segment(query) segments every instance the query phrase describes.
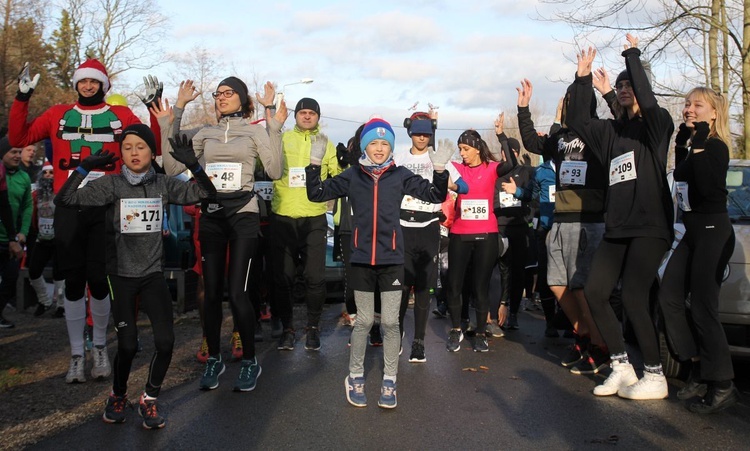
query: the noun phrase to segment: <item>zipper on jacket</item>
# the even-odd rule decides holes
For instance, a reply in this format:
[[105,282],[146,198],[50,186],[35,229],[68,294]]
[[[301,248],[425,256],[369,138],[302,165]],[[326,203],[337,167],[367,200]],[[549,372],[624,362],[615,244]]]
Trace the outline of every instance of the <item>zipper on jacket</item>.
[[229,120],[228,119],[226,122],[226,126],[224,135],[225,139],[224,143],[226,144],[228,141],[229,122]]
[[374,181],[373,207],[373,221],[372,244],[372,250],[371,265],[375,266],[376,262],[376,256],[377,234],[377,223],[378,201],[378,177]]
[[358,228],[355,228],[354,231],[354,248],[357,248],[358,246]]
[[392,250],[396,251],[396,230],[394,229],[392,233]]

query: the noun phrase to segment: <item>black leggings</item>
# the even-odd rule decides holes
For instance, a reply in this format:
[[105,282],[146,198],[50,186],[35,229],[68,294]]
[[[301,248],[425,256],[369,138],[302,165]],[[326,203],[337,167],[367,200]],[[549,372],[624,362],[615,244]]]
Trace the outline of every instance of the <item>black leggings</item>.
[[[222,307],[225,275],[228,282],[228,296],[236,328],[243,343],[243,360],[249,360],[255,358],[255,345],[254,338],[256,319],[255,310],[248,296],[248,286],[251,260],[256,250],[259,222],[258,213],[240,213],[227,220],[210,218],[204,215],[201,219],[200,240],[203,261],[202,265],[205,289],[204,310],[204,327],[210,356],[220,355],[220,341],[222,317]],[[229,261],[227,266],[227,250],[229,254]]]
[[404,277],[405,283],[400,307],[399,318],[400,331],[403,335],[404,328],[404,320],[407,309],[411,288],[414,288],[415,301],[413,310],[415,323],[414,338],[424,340],[431,297],[430,290],[437,287],[437,274],[438,268],[437,259],[440,243],[440,229],[439,222],[435,221],[425,226],[417,228],[402,227],[405,246],[404,253]]
[[137,310],[142,310],[148,315],[153,331],[155,351],[151,360],[145,392],[148,396],[157,397],[171,361],[174,342],[172,307],[172,298],[163,274],[160,272],[137,278],[122,277],[113,275],[108,276],[113,317],[118,339],[117,353],[114,360],[113,393],[123,397],[127,392],[127,384],[133,360],[138,349]]
[[[699,355],[701,360],[701,378],[708,381],[724,381],[733,379],[734,374],[726,336],[718,315],[718,300],[724,271],[734,249],[735,235],[727,214],[708,214],[690,213],[684,215],[686,232],[670,259],[663,278],[659,296],[668,336],[679,359],[684,361]],[[690,308],[689,313],[684,302],[690,293]]]
[[105,271],[105,252],[103,246],[105,239],[105,215],[106,207],[98,207],[81,210],[61,206],[57,206],[55,210],[55,243],[57,247],[57,255],[65,256],[57,261],[63,278],[66,280],[65,293],[66,299],[70,301],[77,301],[85,297],[87,285],[94,299],[104,299],[107,295],[109,290]]
[[523,224],[521,225],[505,225],[499,226],[500,233],[508,239],[508,249],[504,255],[499,259],[499,266],[502,284],[501,302],[509,302],[510,314],[517,314],[520,304],[525,282],[525,269],[528,253],[528,225]]
[[28,264],[29,278],[33,280],[42,276],[45,266],[52,259],[53,265],[53,279],[56,281],[63,280],[58,267],[56,255],[56,246],[53,240],[40,240],[35,243],[33,250],[30,254]]
[[460,326],[461,314],[461,296],[464,280],[469,262],[473,263],[472,277],[474,293],[476,297],[475,308],[477,325],[476,334],[483,334],[485,330],[489,303],[488,298],[489,283],[493,266],[497,260],[498,248],[498,233],[482,234],[480,239],[472,239],[468,236],[464,236],[450,233],[449,252],[450,269],[448,273],[448,304],[452,322],[452,327],[457,330]]
[[584,292],[594,320],[612,356],[626,353],[621,326],[609,302],[610,296],[621,276],[622,279],[622,301],[625,312],[632,325],[644,359],[644,364],[653,367],[661,365],[657,339],[650,311],[649,292],[657,274],[657,270],[664,254],[670,248],[666,239],[645,237],[614,239],[604,238],[594,255],[589,276],[584,288]]

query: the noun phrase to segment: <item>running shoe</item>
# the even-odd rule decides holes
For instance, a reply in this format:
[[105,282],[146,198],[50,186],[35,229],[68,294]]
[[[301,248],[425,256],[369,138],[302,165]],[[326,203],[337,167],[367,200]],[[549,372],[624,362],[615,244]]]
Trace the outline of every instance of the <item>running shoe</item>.
[[625,363],[617,361],[613,361],[611,364],[612,371],[603,384],[596,386],[593,391],[593,394],[597,396],[607,396],[617,394],[623,388],[638,382],[638,379],[633,367],[630,363]]
[[487,324],[485,332],[485,336],[489,338],[489,337],[500,338],[504,337],[504,332],[501,327],[497,323],[495,319]]
[[271,321],[271,314],[270,309],[268,305],[266,305],[261,309],[260,316],[260,321],[267,322]]
[[0,314],[0,328],[5,329],[9,329],[15,327],[15,324],[10,321],[9,321],[2,316]]
[[230,361],[233,362],[241,360],[243,355],[243,346],[241,338],[239,332],[234,331],[230,340],[231,346],[231,356]]
[[52,307],[50,306],[46,306],[40,303],[38,303],[36,308],[33,314],[36,318],[41,316]]
[[610,362],[610,358],[608,353],[604,351],[598,346],[590,345],[589,350],[585,355],[584,358],[571,368],[570,373],[578,375],[583,375],[596,374],[608,367]]
[[365,392],[365,377],[360,377],[354,378],[347,376],[345,379],[346,396],[349,403],[357,407],[365,407],[367,402]]
[[111,373],[111,368],[108,356],[107,348],[104,346],[94,346],[92,353],[94,363],[91,372],[92,379],[100,379],[108,377]]
[[257,380],[263,370],[257,362],[257,358],[253,358],[252,360],[242,360],[239,374],[234,387],[234,391],[242,391],[240,392],[252,391],[256,386]]
[[65,316],[64,311],[64,307],[60,306],[58,306],[55,311],[52,315],[55,318],[62,318]]
[[720,389],[714,386],[710,387],[704,398],[690,403],[687,407],[691,412],[701,414],[709,414],[721,411],[734,405],[739,401],[740,396],[739,392],[732,381],[730,388],[724,389]]
[[708,387],[706,383],[690,378],[686,383],[677,393],[677,398],[681,400],[688,400],[695,397],[704,397],[707,393]]
[[464,336],[461,330],[451,329],[449,333],[448,341],[446,347],[449,352],[456,352],[460,350],[460,342],[463,340]]
[[436,307],[432,312],[435,315],[440,318],[447,318],[448,310],[447,304],[443,303],[438,303]]
[[199,350],[196,354],[196,359],[201,363],[206,363],[207,360],[209,355],[207,341],[205,335],[202,339],[202,341],[201,346]]
[[305,349],[308,350],[318,351],[321,347],[320,332],[317,327],[310,327],[307,329],[307,333],[305,345]]
[[199,388],[202,390],[213,390],[219,386],[219,376],[224,373],[226,368],[220,356],[218,358],[214,357],[209,357],[207,360],[205,369],[202,378],[201,377]]
[[159,429],[164,427],[166,423],[165,418],[158,413],[156,398],[146,398],[145,392],[139,399],[139,408],[138,410],[139,414],[143,419],[143,427],[146,429]]
[[420,339],[415,339],[412,344],[411,355],[410,353],[409,362],[416,363],[421,363],[426,362],[425,350],[424,345],[424,341]]
[[487,339],[483,334],[477,334],[474,339],[473,344],[473,348],[474,352],[488,352],[489,349]]
[[383,345],[383,340],[381,332],[380,323],[373,323],[368,338],[370,346],[379,347]]
[[293,350],[295,342],[296,342],[295,331],[291,329],[286,329],[281,336],[279,343],[277,347],[278,350]]
[[396,382],[391,380],[384,379],[381,388],[381,394],[378,403],[378,407],[391,409],[397,407],[397,393]]
[[75,355],[71,357],[68,371],[66,377],[66,383],[72,383],[77,382],[82,383],[86,381],[84,373],[85,360],[83,356],[79,355]]
[[126,421],[125,408],[128,407],[128,403],[127,396],[118,396],[113,393],[111,393],[107,399],[103,416],[103,421],[111,424],[122,423]]
[[568,353],[561,361],[562,366],[569,368],[572,367],[581,361],[583,358],[584,351],[579,343],[574,343],[571,347]]

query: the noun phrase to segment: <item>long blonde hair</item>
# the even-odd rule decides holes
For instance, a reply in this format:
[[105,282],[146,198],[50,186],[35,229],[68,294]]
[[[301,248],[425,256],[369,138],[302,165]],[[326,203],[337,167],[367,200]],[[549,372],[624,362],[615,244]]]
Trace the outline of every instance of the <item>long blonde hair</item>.
[[693,94],[697,94],[700,98],[708,103],[716,112],[716,118],[710,127],[709,137],[715,137],[723,141],[727,146],[731,155],[732,149],[732,143],[731,134],[729,130],[729,120],[728,103],[725,97],[719,94],[712,89],[707,87],[695,87],[686,94],[685,99],[690,98]]

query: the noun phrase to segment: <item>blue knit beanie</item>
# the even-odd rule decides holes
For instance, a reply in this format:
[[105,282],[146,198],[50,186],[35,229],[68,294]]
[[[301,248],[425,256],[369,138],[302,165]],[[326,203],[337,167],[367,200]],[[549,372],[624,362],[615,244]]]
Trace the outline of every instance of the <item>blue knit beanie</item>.
[[393,152],[395,149],[395,134],[390,124],[382,118],[373,118],[365,124],[360,135],[360,148],[363,153],[369,143],[377,139],[385,139],[390,145]]

